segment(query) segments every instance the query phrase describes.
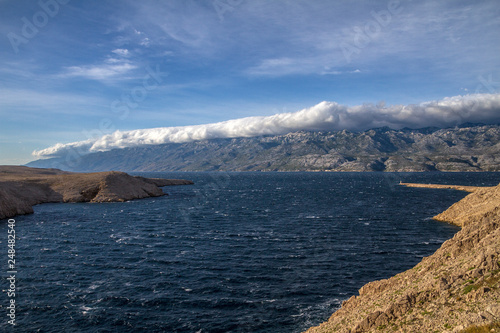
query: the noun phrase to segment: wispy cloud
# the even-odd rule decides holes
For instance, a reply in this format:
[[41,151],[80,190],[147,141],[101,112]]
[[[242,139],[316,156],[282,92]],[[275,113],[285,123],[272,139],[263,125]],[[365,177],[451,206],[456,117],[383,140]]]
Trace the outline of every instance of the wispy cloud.
[[[399,70],[397,62],[388,62],[387,59],[422,62],[427,60],[435,70],[453,70],[457,63],[467,64],[471,70],[484,66],[477,59],[493,60],[495,52],[500,51],[500,47],[491,45],[498,28],[498,22],[494,17],[498,11],[498,4],[486,2],[471,6],[453,5],[448,2],[421,2],[399,1],[397,11],[390,13],[387,7],[389,2],[376,2],[361,6],[355,11],[344,8],[345,4],[339,4],[339,11],[322,4],[317,9],[300,2],[294,6],[288,6],[279,13],[267,10],[263,16],[253,18],[260,21],[279,22],[282,38],[274,42],[275,48],[267,42],[267,36],[263,36],[261,41],[256,42],[258,49],[268,47],[273,53],[272,57],[268,57],[265,50],[261,54],[266,56],[255,60],[255,64],[247,69],[246,73],[253,76],[283,76],[301,74],[321,74],[326,66],[343,72],[352,67],[362,67],[377,70]],[[315,15],[314,21],[303,25],[297,25],[294,19],[297,9],[308,13],[308,17]],[[290,20],[284,22],[283,18],[289,16]],[[486,28],[485,24],[497,26]],[[321,8],[328,16],[320,13]]]
[[71,66],[66,68],[65,72],[60,76],[65,77],[81,77],[94,80],[103,81],[111,79],[115,79],[120,76],[124,75],[137,68],[137,66],[127,61],[119,60],[113,58],[109,58],[105,63],[97,65]]
[[[433,65],[437,68],[449,69],[458,61],[466,62],[471,66],[479,66],[476,58],[491,58],[494,51],[490,43],[485,43],[490,49],[477,50],[471,46],[477,44],[477,40],[493,41],[496,28],[486,29],[478,18],[486,18],[484,22],[492,22],[498,6],[491,3],[480,3],[469,6],[447,2],[425,2],[399,1],[397,8],[388,19],[384,16],[391,2],[363,2],[358,7],[347,1],[319,1],[315,2],[299,0],[294,2],[274,1],[245,1],[226,14],[222,23],[211,1],[204,3],[193,1],[174,1],[162,3],[147,1],[132,1],[128,3],[133,9],[133,14],[123,18],[119,26],[130,34],[124,38],[122,45],[132,41],[143,47],[152,46],[167,48],[183,56],[198,58],[202,56],[205,61],[241,58],[242,62],[235,61],[241,74],[251,76],[276,77],[292,75],[325,74],[325,67],[333,74],[342,73],[360,67],[372,69],[397,65],[386,62],[388,58],[412,60],[417,61],[438,59]],[[354,45],[357,50],[348,62],[341,46],[346,43]],[[445,46],[448,52],[441,52]]]
[[[205,4],[190,0],[179,2],[180,1],[162,2],[160,6],[157,1],[129,1],[129,5],[133,8],[133,15],[129,17],[127,22],[122,23],[131,27],[132,37],[135,40],[140,40],[140,45],[147,46],[151,44],[160,45],[168,45],[172,47],[183,48],[187,48],[192,52],[196,51],[201,52],[211,52],[212,48],[211,44],[214,39],[214,33],[222,27],[218,24],[216,13],[212,13],[211,2]],[[142,27],[139,29],[135,28],[138,26]],[[146,26],[144,22],[148,23]]]
[[247,71],[248,74],[258,76],[278,76],[296,74],[303,74],[311,71],[310,64],[305,64],[301,61],[296,59],[292,59],[287,57],[281,58],[263,59],[258,65],[250,68]]
[[500,94],[475,94],[471,95],[449,97],[438,101],[425,102],[417,105],[393,105],[387,106],[383,103],[358,105],[350,107],[333,102],[322,102],[312,107],[295,112],[277,114],[265,117],[250,117],[203,125],[146,129],[142,129],[124,132],[118,131],[100,138],[66,144],[60,144],[32,153],[38,157],[61,156],[73,149],[86,153],[136,146],[186,142],[218,138],[230,138],[280,134],[302,130],[364,130],[375,127],[388,126],[394,128],[411,127],[416,128],[428,126],[452,126],[467,122],[500,122]]
[[312,74],[319,75],[340,75],[361,73],[361,70],[357,69],[354,70],[348,69],[343,66],[336,66],[330,62],[324,60],[320,58],[316,58],[294,59],[286,57],[281,58],[263,59],[260,64],[259,64],[246,70],[246,74],[251,76],[274,77],[293,75],[308,75]]
[[120,49],[116,49],[111,52],[114,53],[120,56],[124,57],[128,57],[130,54],[129,50],[127,49],[122,49],[118,48]]

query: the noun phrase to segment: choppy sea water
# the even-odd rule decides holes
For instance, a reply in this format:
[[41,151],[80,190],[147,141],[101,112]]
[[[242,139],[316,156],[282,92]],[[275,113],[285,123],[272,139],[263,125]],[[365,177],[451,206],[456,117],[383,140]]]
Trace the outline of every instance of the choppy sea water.
[[[325,321],[348,298],[367,282],[388,277],[412,267],[458,231],[457,227],[429,219],[466,195],[459,191],[409,188],[398,186],[399,181],[472,185],[496,185],[500,180],[500,173],[153,173],[144,176],[191,179],[196,185],[163,188],[170,196],[119,203],[93,204],[44,204],[36,207],[34,215],[16,217],[16,330],[31,332],[299,332]],[[3,276],[7,278],[7,219],[0,222],[0,248],[4,249]],[[4,312],[0,330],[9,329],[6,307],[9,300],[6,293],[8,286],[4,277],[0,303]]]

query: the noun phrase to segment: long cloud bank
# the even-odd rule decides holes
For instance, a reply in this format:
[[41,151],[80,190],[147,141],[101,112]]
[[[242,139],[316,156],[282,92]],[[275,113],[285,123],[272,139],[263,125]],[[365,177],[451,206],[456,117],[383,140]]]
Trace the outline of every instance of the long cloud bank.
[[449,97],[441,100],[408,105],[365,104],[351,107],[332,102],[322,102],[312,107],[291,113],[282,113],[264,117],[250,117],[209,124],[192,126],[154,128],[128,131],[118,131],[100,138],[64,144],[58,144],[42,150],[34,151],[33,155],[40,158],[51,157],[61,157],[71,153],[83,154],[120,148],[171,143],[179,143],[218,138],[251,137],[265,135],[277,135],[302,130],[318,131],[329,130],[341,130],[345,129],[356,131],[385,126],[397,129],[405,127],[418,128],[429,126],[445,127],[457,125],[466,122],[473,122],[496,123],[500,122],[500,94],[474,94],[470,95]]

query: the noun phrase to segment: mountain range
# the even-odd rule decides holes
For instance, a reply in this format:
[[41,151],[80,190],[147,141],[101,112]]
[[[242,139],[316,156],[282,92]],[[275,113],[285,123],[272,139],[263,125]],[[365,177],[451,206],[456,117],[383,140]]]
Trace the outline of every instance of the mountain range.
[[282,135],[263,136],[246,138],[214,139],[184,143],[173,143],[158,145],[149,145],[87,154],[67,162],[64,157],[50,158],[30,162],[26,166],[44,168],[57,168],[69,171],[92,172],[114,170],[135,172],[178,171],[388,171],[395,172],[418,171],[500,171],[500,125],[465,124],[457,127],[441,129],[434,127],[415,129],[405,128],[396,130],[385,127],[360,132],[340,131],[317,132],[305,131],[294,132]]

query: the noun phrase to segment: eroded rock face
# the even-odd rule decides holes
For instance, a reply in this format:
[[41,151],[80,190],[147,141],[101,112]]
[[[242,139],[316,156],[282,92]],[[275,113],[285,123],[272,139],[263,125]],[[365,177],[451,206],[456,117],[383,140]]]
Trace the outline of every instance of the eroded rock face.
[[50,202],[109,202],[124,201],[141,198],[161,196],[165,194],[160,187],[172,185],[183,185],[194,184],[189,180],[152,179],[141,177],[134,177],[122,172],[104,172],[84,174],[65,172],[55,169],[39,169],[24,167],[0,166],[0,219],[11,217],[22,214],[33,213],[33,205]]
[[455,224],[459,226],[464,226],[468,224],[477,222],[481,217],[497,208],[500,201],[500,186],[480,189],[474,191],[474,195],[469,195],[459,202],[451,206],[449,209],[435,217],[436,220],[448,222]]
[[435,218],[462,226],[461,230],[451,239],[447,241],[432,255],[425,258],[414,268],[386,280],[372,282],[360,288],[358,296],[353,296],[342,304],[341,308],[326,322],[317,327],[309,329],[308,333],[328,332],[458,332],[472,325],[482,325],[500,320],[500,194],[500,186],[478,189]]

